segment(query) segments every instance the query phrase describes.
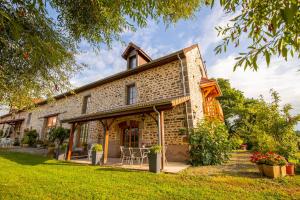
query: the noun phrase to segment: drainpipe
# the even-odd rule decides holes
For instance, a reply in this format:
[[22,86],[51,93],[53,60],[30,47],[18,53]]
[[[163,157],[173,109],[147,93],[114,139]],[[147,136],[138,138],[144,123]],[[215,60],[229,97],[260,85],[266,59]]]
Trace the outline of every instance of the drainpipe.
[[[184,73],[183,64],[182,60],[179,55],[178,53],[177,56],[180,61],[181,71],[182,77],[183,89],[183,93],[185,97],[186,95],[185,80]],[[187,124],[187,128],[189,132],[190,127],[189,126],[188,113],[187,106],[187,102],[185,102],[186,116]],[[193,113],[191,113],[192,115],[192,119],[193,117]]]
[[158,117],[158,145],[161,146],[161,128],[160,126],[161,122],[160,124],[161,119],[160,118],[160,114],[158,110],[157,110],[155,106],[153,106],[154,111],[157,113]]

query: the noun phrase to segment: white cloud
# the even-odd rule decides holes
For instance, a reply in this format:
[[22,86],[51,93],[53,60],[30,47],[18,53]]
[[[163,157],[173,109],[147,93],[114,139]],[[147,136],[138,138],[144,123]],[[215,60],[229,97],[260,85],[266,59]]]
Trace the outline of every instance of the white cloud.
[[300,113],[300,72],[296,72],[299,68],[299,64],[297,59],[291,59],[287,62],[281,59],[274,59],[272,60],[269,68],[267,68],[265,63],[262,61],[259,62],[260,69],[256,72],[249,69],[248,68],[245,72],[242,68],[238,68],[234,73],[233,68],[235,62],[233,54],[223,59],[218,59],[212,66],[208,68],[209,75],[216,78],[220,77],[224,78],[229,79],[233,87],[237,88],[244,92],[247,97],[252,97],[257,98],[261,93],[265,98],[266,100],[270,100],[269,92],[271,88],[279,92],[283,104],[290,103],[292,104],[294,108],[293,113]]

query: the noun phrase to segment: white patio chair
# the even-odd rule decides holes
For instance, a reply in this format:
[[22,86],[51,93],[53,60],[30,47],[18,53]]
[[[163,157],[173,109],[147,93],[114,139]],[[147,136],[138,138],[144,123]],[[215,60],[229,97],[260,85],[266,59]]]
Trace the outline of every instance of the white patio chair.
[[124,161],[127,161],[128,164],[133,164],[132,155],[132,153],[131,148],[128,148],[124,147],[122,148],[123,150],[123,156],[121,161],[122,165]]
[[141,160],[140,164],[141,166],[144,162],[144,159],[148,160],[149,149],[145,148],[141,148],[140,150],[141,154]]
[[142,158],[141,154],[142,156],[141,149],[139,148],[130,148],[131,150],[131,157],[132,163],[133,165],[133,161],[136,160],[140,163],[141,163],[141,156]]

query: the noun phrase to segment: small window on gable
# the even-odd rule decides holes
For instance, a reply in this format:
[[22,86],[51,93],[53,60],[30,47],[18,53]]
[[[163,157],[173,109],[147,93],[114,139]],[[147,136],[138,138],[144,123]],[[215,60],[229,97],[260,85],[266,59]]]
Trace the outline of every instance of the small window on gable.
[[88,96],[84,96],[83,101],[82,110],[82,114],[84,114],[88,112],[89,110],[90,103],[91,97],[91,95],[86,95]]
[[129,57],[128,60],[128,68],[131,69],[136,68],[137,64],[137,60],[136,55]]
[[133,85],[128,85],[127,88],[127,103],[128,105],[136,103],[136,88],[135,84],[131,84]]

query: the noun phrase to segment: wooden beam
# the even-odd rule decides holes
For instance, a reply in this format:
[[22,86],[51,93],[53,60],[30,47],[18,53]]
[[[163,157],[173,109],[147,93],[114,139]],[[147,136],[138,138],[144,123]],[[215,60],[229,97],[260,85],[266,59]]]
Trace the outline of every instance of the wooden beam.
[[151,117],[156,123],[157,125],[158,122],[156,118],[152,115],[150,114],[152,113],[144,113],[147,115]]
[[109,129],[106,129],[105,134],[104,150],[104,154],[103,163],[106,164],[108,159],[108,152],[109,138]]
[[162,162],[161,169],[163,170],[165,166],[166,162],[165,164],[166,159],[165,150],[165,140],[164,125],[164,111],[161,111],[160,114],[160,119],[161,137],[162,153],[162,160],[161,164]]
[[71,127],[70,131],[69,142],[67,156],[67,160],[70,160],[71,158],[72,151],[73,145],[74,134],[75,128],[75,124],[72,124]]

